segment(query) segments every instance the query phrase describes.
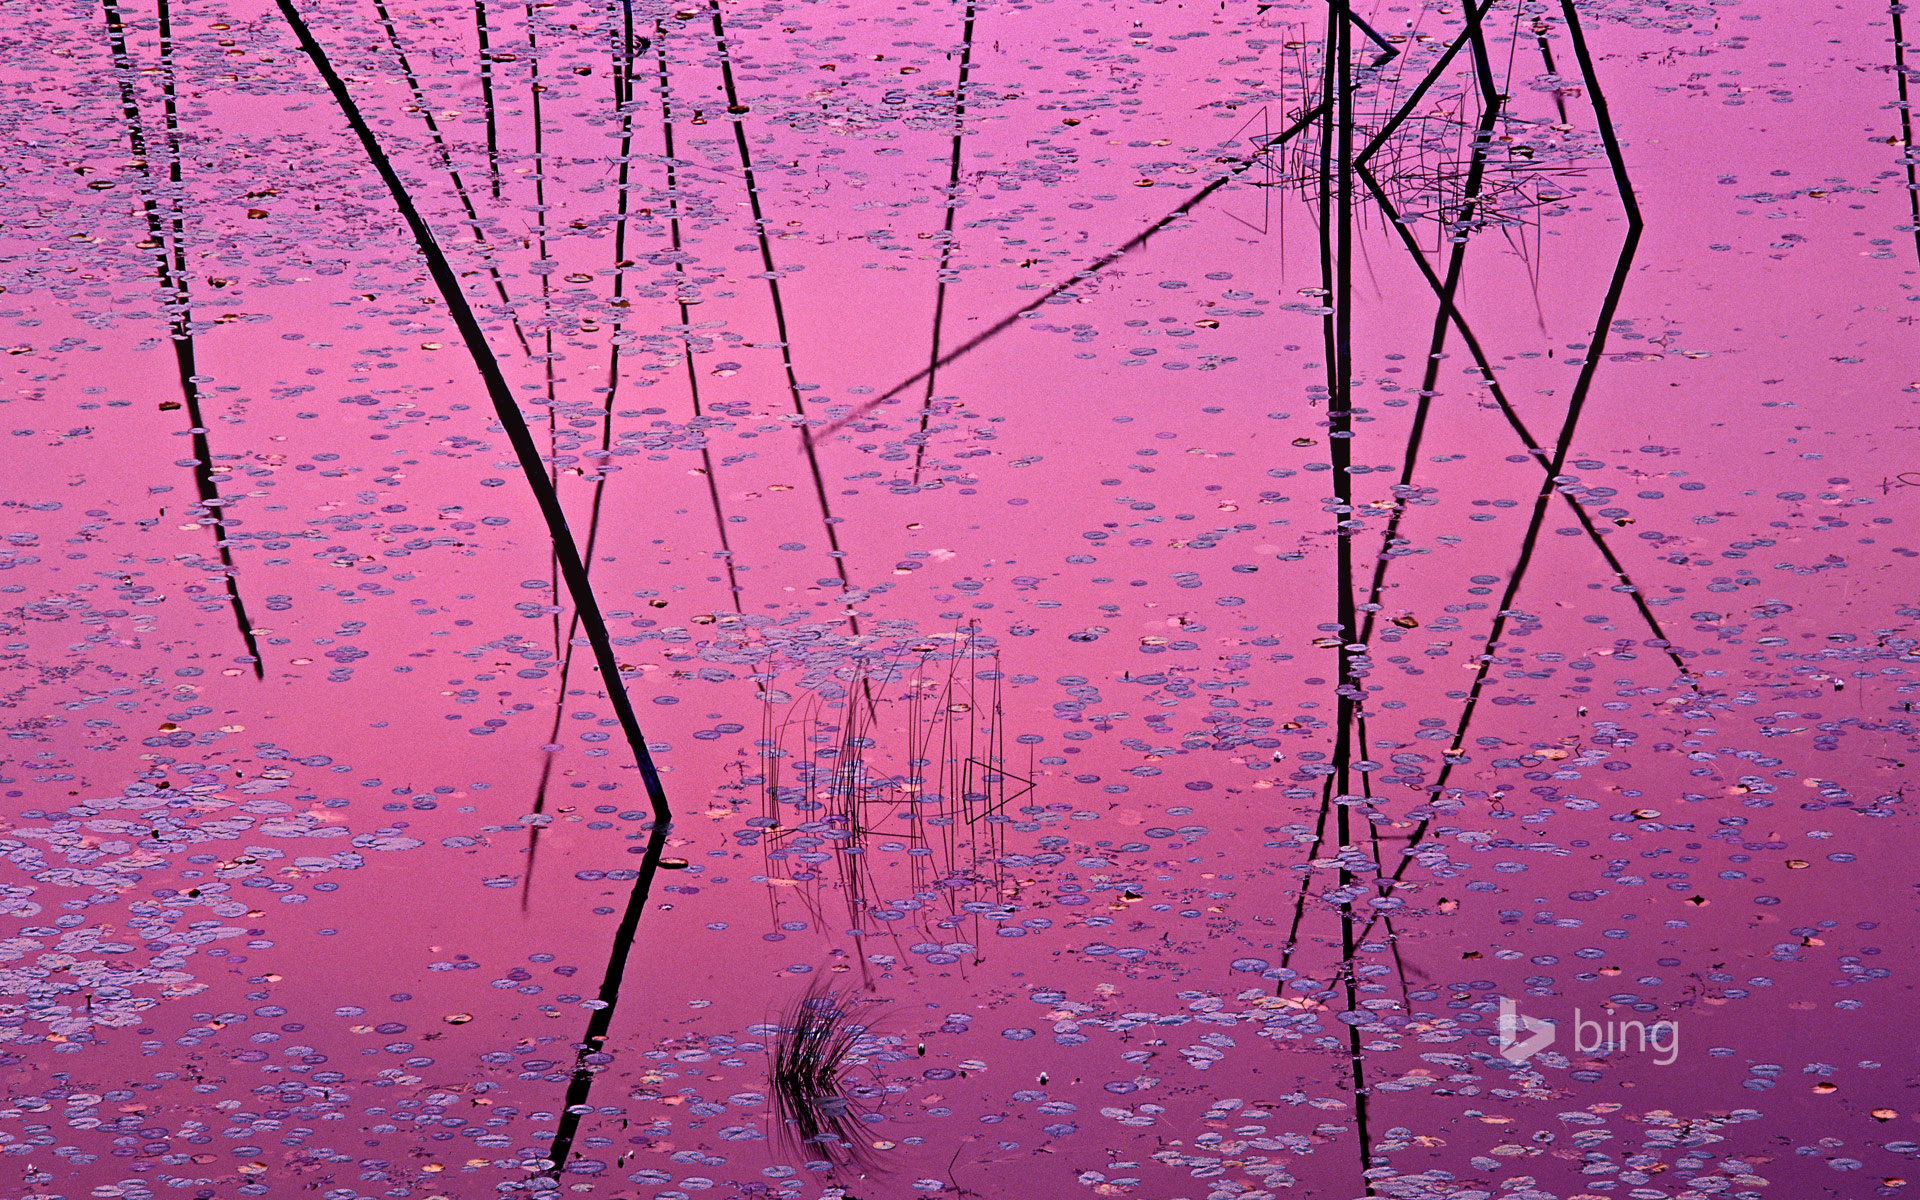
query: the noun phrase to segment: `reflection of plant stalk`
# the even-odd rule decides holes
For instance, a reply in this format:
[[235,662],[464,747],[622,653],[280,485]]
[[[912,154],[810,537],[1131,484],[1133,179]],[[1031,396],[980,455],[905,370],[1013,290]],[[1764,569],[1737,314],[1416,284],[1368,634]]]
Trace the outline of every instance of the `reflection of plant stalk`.
[[660,864],[671,824],[663,821],[654,823],[640,866],[617,929],[597,997],[597,1005],[578,1046],[574,1068],[548,1157],[552,1163],[547,1172],[556,1178],[565,1167],[580,1124],[581,1109],[585,1108],[596,1076],[602,1069],[593,1059],[606,1053],[606,1041],[613,1021],[630,952]]
[[[885,829],[913,846],[906,860],[912,893],[938,886],[946,912],[939,926],[954,929],[962,920],[963,887],[998,904],[1002,897],[1005,808],[1033,791],[1032,768],[1024,778],[1008,769],[997,653],[990,662],[995,676],[990,693],[979,677],[978,630],[970,627],[964,642],[957,633],[944,678],[926,675],[934,645],[915,645],[911,666],[890,658],[881,670],[857,658],[842,677],[845,688],[809,689],[778,718],[773,706],[790,698],[774,689],[775,671],[762,673],[761,816],[748,823],[763,831],[770,913],[777,922],[782,893],[798,883],[797,898],[813,921],[824,925],[827,912],[816,891],[823,870],[784,870],[775,864],[794,852],[781,844],[792,834],[824,831],[836,842],[831,856],[852,926],[876,934],[868,919],[881,919],[888,937],[901,942],[901,924],[877,915],[889,906],[879,897],[868,838],[878,827],[868,807],[884,809],[880,818],[905,817],[908,830]],[[881,769],[874,759],[880,702],[897,673],[905,676],[903,765],[898,772]],[[914,922],[931,938],[936,909],[929,905]],[[794,783],[782,784],[781,759],[795,758]],[[784,822],[783,803],[806,815],[791,828]],[[847,716],[832,724],[823,708],[846,708]],[[969,670],[964,677],[958,672],[963,644]],[[978,942],[980,917],[970,919]],[[928,829],[941,831],[930,845]]]
[[[771,239],[761,200],[761,192],[745,131],[744,116],[748,109],[740,103],[719,0],[709,0],[710,16],[721,76],[763,270],[767,283],[787,386],[800,435],[803,453],[807,460],[831,558],[844,593],[851,589],[850,577],[825,486],[813,432],[806,419],[801,388],[796,375],[778,268],[773,256]],[[858,616],[850,605],[844,616],[851,631],[856,637],[862,632]]]
[[954,121],[949,163],[949,172],[940,256],[937,269],[937,282],[929,363],[926,373],[926,388],[922,403],[912,479],[917,484],[920,480],[935,393],[949,272],[954,243],[954,227],[959,198],[967,89],[969,85],[974,36],[975,8],[973,0],[968,0],[963,18],[962,47],[955,92]]
[[[557,491],[560,475],[558,434],[557,392],[554,361],[546,190],[546,156],[544,152],[544,121],[534,5],[530,2],[525,5],[528,74],[533,130],[535,248],[541,303],[542,364],[549,450],[548,478]],[[556,602],[551,613],[551,632],[556,660],[564,653],[560,609]],[[556,558],[550,561],[549,594],[557,600],[561,588]],[[584,559],[590,571],[592,558],[591,538]],[[564,703],[564,685],[555,708]]]
[[[533,136],[536,254],[539,267],[544,395],[550,456],[548,479],[557,492],[560,478],[557,394],[554,361],[546,192],[545,185],[547,161],[544,151],[544,121],[534,6],[528,2],[525,13]],[[551,626],[554,656],[561,666],[555,697],[553,725],[548,744],[558,742],[572,658],[570,641],[577,616],[567,618],[565,635],[558,598],[561,588],[557,556],[550,560],[549,593],[554,599]],[[527,910],[536,863],[541,826],[536,823],[529,828],[528,857],[521,893],[522,911]],[[543,751],[541,773],[533,808],[535,814],[543,813],[556,751]],[[597,525],[590,526],[583,565],[590,573]]]
[[[675,291],[683,345],[683,360],[688,382],[693,414],[696,420],[704,415],[691,335],[691,312],[686,281],[686,264],[683,249],[680,196],[671,101],[669,65],[663,27],[657,24],[655,32],[664,159],[667,181],[669,229],[677,282]],[[710,450],[703,438],[700,452],[713,516],[725,566],[730,600],[736,612],[742,612],[742,595]]]
[[[1458,259],[1464,252],[1465,240],[1457,240],[1445,283],[1435,273],[1384,189],[1365,166],[1355,165],[1358,173],[1440,302],[1427,380],[1423,380],[1421,400],[1415,416],[1415,431],[1422,429],[1433,390],[1430,382],[1437,377],[1437,358],[1445,339],[1444,327],[1449,322],[1459,331],[1481,375],[1481,381],[1541,471],[1551,473],[1550,453],[1539,444],[1506,393],[1483,347],[1453,298],[1458,284]],[[1676,668],[1697,691],[1698,682],[1624,564],[1594,524],[1592,516],[1573,492],[1562,492],[1565,504],[1621,585],[1627,588],[1639,613]],[[1368,596],[1370,604],[1377,605],[1405,506],[1399,505],[1390,516]],[[1362,625],[1360,642],[1369,641],[1378,611],[1369,611]],[[1417,456],[1418,434],[1411,436],[1403,458],[1410,464]],[[1469,172],[1467,195],[1470,202],[1476,194],[1474,171]],[[1411,465],[1402,469],[1401,487],[1411,486]],[[1484,138],[1474,150],[1476,168],[1484,150]]]
[[214,481],[211,450],[202,410],[185,250],[183,164],[179,138],[170,7],[168,0],[158,0],[158,14],[170,222],[162,219],[151,185],[152,170],[133,82],[133,65],[117,0],[102,0],[133,164],[150,182],[141,188],[143,207],[169,317],[170,336],[183,403],[189,422],[197,494],[213,533],[225,590],[256,679],[264,678],[264,663],[238,586],[235,566],[225,532],[224,502]]
[[[623,16],[620,47],[616,48],[613,71],[616,107],[621,121],[621,148],[617,173],[618,198],[614,253],[613,307],[619,312],[624,300],[624,271],[631,265],[625,257],[629,203],[628,190],[632,136],[633,59],[635,50],[631,0],[622,0]],[[658,53],[658,72],[671,239],[677,274],[684,276],[679,194],[675,160],[668,63],[662,27],[657,21],[653,41]],[[610,344],[608,384],[602,419],[602,470],[596,473],[585,548],[586,566],[591,570],[600,529],[606,480],[604,466],[609,454],[615,402],[621,380],[619,368],[620,344]],[[725,562],[731,602],[736,612],[741,612],[742,599],[710,449],[703,443],[700,450],[712,513]],[[560,677],[549,744],[557,744],[574,656],[573,638],[578,626],[578,613],[573,614],[560,653]],[[682,348],[695,419],[703,415],[698,377],[690,340]],[[523,881],[521,901],[523,912],[528,908],[541,826],[529,829],[528,869]],[[532,811],[543,813],[555,760],[550,751],[543,764]],[[690,328],[690,308],[683,293],[677,302],[682,330]],[[615,340],[624,324],[616,319],[610,328]]]
[[[1441,312],[1437,317],[1418,402],[1407,439],[1401,488],[1411,487],[1413,467],[1427,424],[1455,294],[1457,290],[1469,240],[1466,235],[1477,207],[1488,145],[1504,99],[1496,92],[1482,91],[1483,111],[1465,184],[1464,199],[1453,224],[1459,235],[1450,238],[1452,245],[1445,284],[1438,285]],[[1406,509],[1402,504],[1394,509],[1383,535],[1382,550],[1376,557],[1367,598],[1367,616],[1360,622],[1357,634],[1343,627],[1342,640],[1364,645],[1369,641],[1386,572]],[[1472,42],[1477,72],[1484,88],[1491,86],[1481,71],[1487,63],[1479,18],[1484,9],[1475,11],[1470,0],[1467,4],[1468,27],[1454,47]],[[1305,914],[1307,888],[1304,884],[1296,891],[1288,936],[1282,950],[1281,967],[1289,967]],[[1330,776],[1322,794],[1310,857],[1321,856],[1330,811],[1335,807],[1334,779]],[[1350,182],[1356,177],[1371,185],[1389,215],[1392,211],[1363,160],[1381,143],[1376,136],[1342,177]],[[1350,715],[1362,758],[1370,758],[1366,713],[1356,708]],[[1445,54],[1399,110],[1403,113],[1424,94],[1427,86],[1452,57]],[[1338,807],[1337,823],[1342,851],[1347,847],[1348,807],[1343,804]],[[1369,821],[1369,833],[1376,866],[1382,866],[1378,831]],[[1350,595],[1351,581],[1351,555],[1344,557],[1343,588]],[[1361,530],[1356,526],[1339,537],[1343,551]],[[1346,658],[1343,650],[1343,694],[1359,683],[1344,674]],[[1361,775],[1363,794],[1371,801],[1371,778]],[[1344,975],[1352,983],[1351,955],[1341,964]],[[1337,455],[1350,446],[1350,438],[1334,440]],[[1350,488],[1341,503],[1344,512],[1351,513]],[[1343,776],[1338,791],[1344,797],[1348,785]],[[1411,239],[1411,232],[1397,224],[1403,238]],[[1343,932],[1350,924],[1343,914]],[[1350,754],[1336,761],[1350,762]]]
[[[1323,95],[1329,106],[1323,118],[1318,201],[1322,287],[1332,309],[1323,319],[1327,374],[1330,459],[1339,521],[1335,532],[1336,576],[1335,609],[1340,631],[1335,742],[1332,756],[1335,773],[1327,782],[1344,800],[1351,790],[1353,735],[1362,683],[1357,673],[1357,618],[1351,541],[1361,525],[1352,516],[1352,275],[1354,251],[1354,135],[1353,30],[1347,0],[1330,0]],[[1346,1010],[1360,1012],[1354,965],[1358,951],[1352,895],[1353,876],[1344,853],[1351,842],[1351,808],[1343,801],[1335,812],[1336,834],[1342,853],[1338,879],[1342,896],[1340,912]],[[1375,1194],[1364,1055],[1358,1024],[1347,1024],[1347,1046],[1360,1162],[1368,1196]]]
[[492,197],[497,201],[501,198],[501,184],[498,159],[497,118],[492,76],[492,58],[486,0],[475,0],[475,11],[481,86],[485,116],[486,139]]
[[[510,321],[522,353],[531,356],[532,352],[506,289],[478,214],[459,171],[453,161],[429,102],[420,85],[383,0],[375,0],[375,8],[392,50],[434,145],[435,157],[451,181],[464,209],[474,239],[486,257],[487,268],[502,309]],[[489,115],[491,119],[491,87],[489,74],[487,86]],[[486,59],[483,40],[482,59]],[[498,198],[497,179],[494,194]]]
[[[1645,227],[1622,151],[1573,0],[1562,0],[1562,13],[1627,222],[1627,230],[1616,260],[1608,289],[1596,316],[1585,355],[1546,468],[1549,478],[1562,472],[1614,320]],[[1537,495],[1521,550],[1502,596],[1486,641],[1489,651],[1499,643],[1516,595],[1530,568],[1554,490],[1550,483]],[[1453,748],[1462,749],[1495,656],[1483,654],[1454,732]],[[1392,895],[1415,860],[1411,851],[1420,845],[1432,828],[1431,816],[1416,824],[1394,873],[1379,884],[1382,897]],[[1458,753],[1449,755],[1432,788],[1439,795],[1456,764],[1466,760]]]
[[1908,85],[1903,23],[1904,4],[1899,0],[1895,0],[1890,6],[1892,38],[1894,50],[1894,77],[1896,85],[1903,157],[1916,254],[1920,257],[1920,178],[1916,175],[1915,147]]
[[[454,164],[429,103],[414,74],[384,0],[375,0],[375,7],[390,44],[434,144],[437,159],[449,177],[464,208],[475,240],[488,255],[487,267],[503,310],[507,313],[522,352],[532,358],[532,350],[491,253],[479,216],[459,171]],[[546,260],[543,129],[535,43],[529,7],[529,58],[533,81],[533,107],[535,131],[536,195],[540,224],[539,259]],[[545,273],[540,275],[543,324],[545,331],[543,362],[545,373],[550,445],[557,440],[549,279]],[[487,102],[490,161],[497,158],[493,120],[491,71],[483,0],[476,12],[480,25],[484,88]],[[523,911],[527,906],[540,829],[537,824],[529,830],[529,858],[521,895]],[[553,757],[546,755],[533,812],[542,813]],[[550,743],[557,738],[565,694],[566,671],[563,667]],[[560,590],[557,560],[552,560],[549,591],[557,597]],[[558,606],[552,620],[556,657],[561,655]],[[494,169],[494,196],[499,198],[497,163]],[[592,539],[590,534],[585,556],[591,562]],[[566,648],[564,663],[571,666],[571,647]],[[557,465],[548,474],[557,485]]]

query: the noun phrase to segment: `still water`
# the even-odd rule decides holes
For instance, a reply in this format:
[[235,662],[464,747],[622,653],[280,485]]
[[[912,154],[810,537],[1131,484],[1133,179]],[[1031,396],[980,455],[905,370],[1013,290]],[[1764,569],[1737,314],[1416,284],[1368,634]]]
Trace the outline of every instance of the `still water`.
[[1919,1152],[1914,809],[1920,240],[1903,13],[1874,3],[1260,3],[281,0],[70,0],[1,13],[0,342],[4,342],[0,714],[0,1195],[31,1197],[606,1197],[1671,1198],[1901,1195]]

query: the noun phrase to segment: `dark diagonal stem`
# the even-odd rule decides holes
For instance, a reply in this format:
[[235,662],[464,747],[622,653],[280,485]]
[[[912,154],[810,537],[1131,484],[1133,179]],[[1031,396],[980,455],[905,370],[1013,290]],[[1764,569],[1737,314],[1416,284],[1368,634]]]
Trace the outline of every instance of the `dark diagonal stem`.
[[1091,262],[1026,305],[1003,318],[917,372],[827,426],[826,432],[832,432],[864,416],[928,377],[932,371],[942,369],[1017,324],[1023,317],[1090,279],[1146,244],[1152,236],[1179,220],[1261,160],[1320,119],[1325,107],[1316,104],[1279,134],[1263,140],[1253,153],[1231,160],[1225,172],[1111,252]]
[[[1364,166],[1356,170],[1439,299],[1443,320],[1450,322],[1460,334],[1500,411],[1542,471],[1550,470],[1549,452],[1537,441],[1500,384],[1489,357],[1453,299],[1458,277],[1453,262],[1444,283],[1433,271],[1424,254],[1377,179]],[[1628,590],[1638,611],[1655,640],[1666,646],[1667,655],[1682,675],[1692,680],[1692,672],[1678,650],[1673,647],[1651,606],[1586,509],[1572,493],[1560,493],[1620,585]],[[1386,532],[1369,595],[1370,604],[1378,604],[1384,576],[1404,508],[1397,506]],[[1405,456],[1408,466],[1403,470],[1402,487],[1409,485],[1411,466],[1419,444],[1416,436]],[[1424,423],[1431,384],[1424,384],[1420,406],[1416,413],[1416,428]],[[1370,610],[1363,621],[1361,642],[1368,640],[1378,613]],[[1429,362],[1435,363],[1445,337],[1437,332]],[[1464,246],[1456,241],[1456,255]]]
[[1481,20],[1492,6],[1495,0],[1484,0],[1477,8],[1467,3],[1467,26],[1449,45],[1415,87],[1396,109],[1393,116],[1370,138],[1366,146],[1355,158],[1356,164],[1365,165],[1413,113],[1428,91],[1443,78],[1445,69],[1460,50],[1479,35]]
[[556,492],[546,474],[538,448],[455,273],[339,75],[305,23],[292,0],[277,0],[279,9],[326,84],[395,202],[467,347],[541,511],[570,594],[593,649],[610,700],[643,779],[656,821],[670,821],[670,806],[625,687],[606,626]]
[[[1118,248],[1088,264],[1022,308],[1010,314],[931,363],[827,426],[826,432],[834,432],[880,407],[911,387],[1009,329],[1028,314],[1108,268],[1147,243],[1151,237],[1185,215],[1321,118],[1324,105],[1314,105],[1283,131],[1261,141],[1252,153],[1229,161],[1225,174],[1209,183]],[[1411,114],[1422,97],[1441,77],[1446,65],[1469,40],[1468,32],[1458,35],[1384,127],[1352,161],[1363,165]],[[1490,8],[1495,0],[1485,0],[1474,10],[1475,21]]]
[[[1628,224],[1607,293],[1594,322],[1594,331],[1549,462],[1549,476],[1561,474],[1599,364],[1603,358],[1608,335],[1634,261],[1644,224],[1610,115],[1573,1],[1562,0],[1562,11]],[[1492,665],[1494,645],[1498,642],[1514,600],[1530,566],[1553,489],[1550,479],[1536,498],[1522,550],[1507,583],[1494,624],[1454,734],[1454,750],[1432,787],[1436,794],[1443,790],[1461,749]],[[1417,848],[1431,829],[1433,817],[1422,818],[1409,838],[1402,859],[1389,879],[1382,881],[1381,895],[1390,895],[1402,880]]]

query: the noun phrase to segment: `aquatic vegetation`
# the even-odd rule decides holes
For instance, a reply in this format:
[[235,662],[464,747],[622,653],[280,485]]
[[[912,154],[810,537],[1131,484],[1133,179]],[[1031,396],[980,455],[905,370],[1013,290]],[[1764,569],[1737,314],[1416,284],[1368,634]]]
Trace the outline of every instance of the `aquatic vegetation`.
[[1900,1194],[1920,1148],[1901,1131],[1911,996],[1915,633],[1911,349],[1920,241],[1908,15],[1891,9],[1536,0],[1115,5],[1086,0],[819,5],[731,0],[277,0],[226,7],[110,0],[0,12],[0,318],[8,454],[0,505],[0,1195],[458,1200],[480,1195],[835,1200],[886,1195],[1570,1200]]
[[823,983],[814,983],[787,1010],[769,1053],[769,1087],[774,1099],[774,1115],[797,1149],[810,1157],[823,1157],[837,1165],[865,1165],[872,1156],[860,1127],[870,1089],[858,1088],[850,1078],[863,1066],[862,1043],[869,1030],[861,1015],[875,1008],[876,1002]]

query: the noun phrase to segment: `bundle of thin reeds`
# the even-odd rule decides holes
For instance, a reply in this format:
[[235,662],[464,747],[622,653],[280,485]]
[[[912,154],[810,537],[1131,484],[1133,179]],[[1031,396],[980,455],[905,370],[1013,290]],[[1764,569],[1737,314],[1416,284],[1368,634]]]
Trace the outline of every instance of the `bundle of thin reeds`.
[[861,1096],[847,1078],[862,1062],[861,1043],[870,1027],[857,1016],[878,1002],[858,995],[851,989],[837,990],[824,979],[813,982],[785,1016],[771,1053],[769,1079],[782,1135],[795,1149],[838,1166],[864,1165],[867,1145],[859,1131],[862,1115]]

